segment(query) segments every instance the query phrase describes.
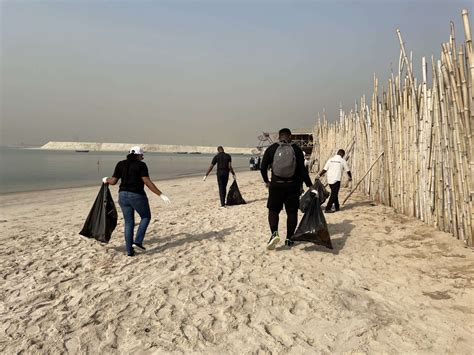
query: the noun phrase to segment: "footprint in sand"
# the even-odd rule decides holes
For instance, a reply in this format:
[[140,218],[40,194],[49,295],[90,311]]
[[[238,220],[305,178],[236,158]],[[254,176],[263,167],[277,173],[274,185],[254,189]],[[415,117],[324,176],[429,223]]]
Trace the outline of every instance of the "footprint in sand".
[[433,292],[423,292],[423,295],[427,296],[435,300],[444,300],[452,298],[449,294],[449,292],[447,291],[437,291]]
[[268,334],[277,341],[285,347],[290,347],[293,345],[293,341],[290,337],[280,326],[276,325],[265,325],[264,328],[266,333]]

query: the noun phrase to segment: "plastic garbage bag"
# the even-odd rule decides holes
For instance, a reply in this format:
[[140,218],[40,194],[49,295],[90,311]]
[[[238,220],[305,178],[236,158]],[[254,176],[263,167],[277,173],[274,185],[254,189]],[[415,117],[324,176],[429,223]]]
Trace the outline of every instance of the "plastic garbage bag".
[[313,194],[311,194],[309,204],[307,207],[302,219],[294,235],[291,239],[294,241],[305,241],[312,242],[316,244],[324,246],[330,249],[333,249],[326,221],[323,212],[321,208],[320,197],[317,197]]
[[238,181],[234,180],[228,192],[226,204],[230,206],[231,205],[235,205],[246,204],[246,202],[243,198],[238,187],[237,182]]
[[319,179],[317,179],[311,188],[310,188],[302,195],[300,199],[299,208],[302,212],[306,212],[306,211],[310,205],[313,197],[314,197],[314,194],[310,194],[312,190],[316,190],[318,193],[317,195],[321,206],[326,200],[330,194],[326,189]]
[[310,188],[300,197],[299,208],[303,213],[306,212],[306,211],[310,205],[313,197],[311,193],[312,188]]
[[117,224],[118,217],[116,208],[109,189],[108,184],[103,183],[99,192],[82,229],[79,233],[80,234],[89,238],[94,238],[101,242],[108,243]]

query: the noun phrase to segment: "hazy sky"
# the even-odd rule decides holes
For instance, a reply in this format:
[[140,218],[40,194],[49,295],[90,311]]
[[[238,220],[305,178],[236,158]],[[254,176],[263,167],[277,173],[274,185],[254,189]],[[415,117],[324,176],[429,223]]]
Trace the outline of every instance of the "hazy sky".
[[398,65],[399,45],[395,30],[400,27],[408,50],[413,50],[417,67],[421,66],[421,55],[439,55],[441,43],[449,40],[449,23],[452,19],[456,26],[458,44],[464,37],[460,12],[465,7],[473,14],[473,1],[418,1],[168,1],[1,1],[1,144],[42,144],[50,140],[159,143],[237,146],[254,146],[261,131],[274,131],[285,126],[292,128],[313,127],[318,112],[325,108],[330,119],[337,118],[340,101],[347,110],[364,94],[371,94],[373,71],[385,80],[390,72],[390,64]]

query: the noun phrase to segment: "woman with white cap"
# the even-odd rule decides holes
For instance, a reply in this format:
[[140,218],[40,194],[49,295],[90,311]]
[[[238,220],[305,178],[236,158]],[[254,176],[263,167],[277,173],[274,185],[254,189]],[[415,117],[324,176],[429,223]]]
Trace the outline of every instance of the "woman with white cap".
[[[147,196],[144,189],[145,185],[154,193],[160,197],[166,204],[170,203],[169,198],[162,193],[152,181],[149,176],[147,165],[142,160],[144,159],[142,147],[134,146],[130,149],[126,159],[118,162],[114,171],[113,177],[104,177],[102,181],[111,185],[114,185],[121,179],[119,190],[119,204],[123,213],[125,224],[125,240],[127,255],[134,256],[134,246],[141,250],[146,250],[143,245],[143,242],[147,228],[151,218],[150,208]],[[141,219],[135,239],[133,238],[134,230],[134,214],[135,211],[139,214]]]

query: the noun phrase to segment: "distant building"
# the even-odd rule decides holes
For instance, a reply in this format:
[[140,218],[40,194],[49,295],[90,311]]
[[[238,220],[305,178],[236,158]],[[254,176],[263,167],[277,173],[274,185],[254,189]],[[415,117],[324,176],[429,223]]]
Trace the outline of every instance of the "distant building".
[[[302,149],[305,154],[311,155],[313,148],[313,134],[312,130],[308,129],[298,129],[296,130],[292,130],[292,141],[298,145]],[[278,132],[265,132],[257,138],[259,139],[259,144],[253,152],[255,155],[262,154],[265,149],[273,143],[278,141]]]
[[313,149],[313,132],[310,130],[295,130],[293,131],[292,132],[292,139],[293,143],[296,143],[302,149],[305,154],[311,154]]

